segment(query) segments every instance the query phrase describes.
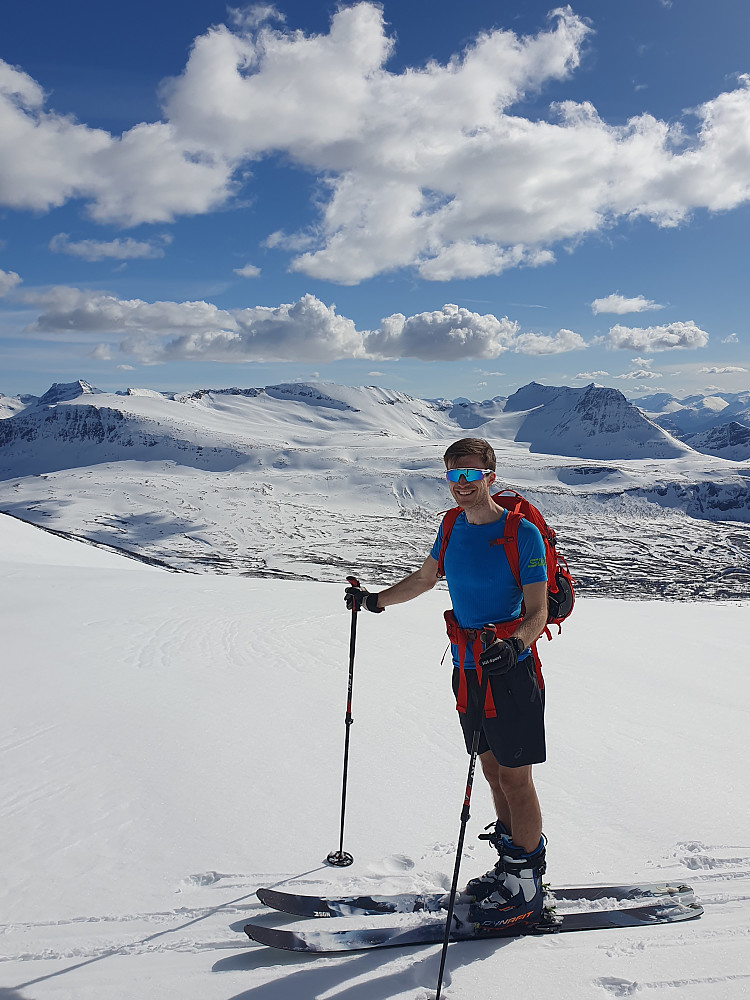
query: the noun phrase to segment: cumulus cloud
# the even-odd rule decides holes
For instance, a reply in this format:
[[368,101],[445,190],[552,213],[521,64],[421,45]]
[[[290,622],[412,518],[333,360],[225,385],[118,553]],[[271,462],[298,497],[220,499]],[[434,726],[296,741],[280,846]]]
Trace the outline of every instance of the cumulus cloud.
[[[162,85],[162,118],[116,135],[81,124],[49,107],[41,85],[21,70],[0,62],[0,203],[19,209],[48,210],[76,197],[84,200],[95,220],[131,225],[208,212],[229,201],[246,179],[251,162],[281,154],[317,177],[317,222],[302,233],[274,236],[293,255],[292,268],[316,278],[351,284],[395,268],[412,267],[430,281],[494,274],[513,266],[535,266],[553,260],[551,246],[590,234],[621,219],[643,217],[660,226],[676,226],[697,209],[725,211],[750,201],[750,76],[695,109],[685,123],[670,123],[645,113],[616,126],[606,123],[589,102],[562,101],[547,114],[525,119],[519,111],[523,98],[575,73],[592,28],[567,6],[553,11],[548,27],[528,37],[497,28],[483,32],[449,60],[392,72],[385,68],[394,48],[380,4],[361,2],[335,10],[327,33],[308,35],[283,25],[275,8],[265,2],[232,14],[229,25],[215,25],[195,40],[182,73]],[[639,312],[648,300],[619,298]]]
[[22,280],[16,272],[0,270],[0,297],[3,297],[13,290]]
[[553,336],[530,333],[518,335],[515,351],[530,355],[547,355],[563,353],[586,348],[587,344],[580,335],[570,330],[562,328]]
[[107,338],[107,343],[95,349],[103,360],[113,338],[120,338],[119,351],[150,363],[158,360],[269,361],[329,361],[348,358],[382,360],[409,357],[427,361],[494,358],[507,351],[536,355],[561,353],[587,346],[579,335],[563,329],[554,336],[521,332],[518,322],[488,314],[482,315],[449,303],[440,309],[407,317],[399,313],[385,317],[376,331],[358,331],[353,321],[337,314],[335,308],[308,294],[295,303],[224,310],[208,302],[148,302],[138,299],[124,300],[107,293],[60,286],[45,290],[25,292],[22,300],[40,310],[36,321],[25,329],[30,334],[94,335]]
[[706,346],[709,336],[692,321],[687,321],[646,328],[635,328],[616,325],[611,328],[605,342],[609,349],[626,349],[651,353],[677,349],[692,349]]
[[164,246],[172,242],[172,237],[165,233],[157,241],[137,241],[131,238],[120,238],[105,242],[88,239],[77,241],[71,241],[67,233],[59,233],[50,239],[49,246],[50,251],[78,257],[90,262],[105,260],[155,259],[164,257]]
[[648,359],[640,357],[635,358],[631,359],[633,364],[637,365],[643,368],[647,368],[653,365],[653,359]]
[[500,319],[491,314],[481,315],[452,304],[445,304],[441,310],[420,313],[408,318],[399,312],[383,319],[379,330],[366,334],[366,347],[368,356],[381,358],[412,357],[424,360],[458,360],[468,358],[493,358],[515,346],[520,326],[506,317]]
[[334,306],[327,306],[311,295],[305,295],[297,303],[278,306],[223,310],[207,302],[147,302],[140,300],[123,300],[109,294],[57,287],[41,293],[26,293],[26,301],[41,307],[42,311],[36,322],[26,328],[29,333],[90,333],[125,336],[119,346],[123,353],[136,355],[142,361],[201,359],[219,361],[265,360],[328,361],[344,357],[364,356],[362,337],[351,320],[336,315]]
[[661,309],[665,307],[641,295],[628,298],[617,293],[613,293],[606,297],[593,300],[591,307],[593,314],[599,314],[604,313],[623,314]]
[[739,339],[736,333],[733,333],[722,339],[720,343],[739,343]]
[[579,373],[574,377],[577,379],[595,379],[600,378],[607,377],[609,373],[605,371],[596,371],[592,372],[585,372]]
[[95,220],[128,224],[171,221],[178,214],[205,213],[225,202],[234,189],[232,181],[233,167],[223,155],[190,143],[171,122],[141,123],[117,138],[103,130],[91,128],[45,107],[46,99],[42,88],[26,73],[0,60],[0,203],[15,209],[47,211],[77,197],[89,201],[89,212]]
[[659,379],[663,377],[662,374],[647,370],[637,370],[615,376],[614,377],[622,380]]
[[248,263],[242,267],[234,269],[234,273],[242,277],[249,278],[254,278],[259,276],[261,272],[260,268],[250,263]]
[[727,366],[725,367],[706,367],[699,369],[699,373],[723,374],[734,373],[740,373],[748,371],[745,367],[731,366]]

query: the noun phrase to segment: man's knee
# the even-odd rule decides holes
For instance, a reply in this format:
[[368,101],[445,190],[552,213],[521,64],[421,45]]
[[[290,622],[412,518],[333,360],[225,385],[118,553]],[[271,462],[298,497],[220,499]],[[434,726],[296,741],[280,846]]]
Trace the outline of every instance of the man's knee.
[[503,791],[506,795],[511,795],[525,792],[533,788],[533,783],[531,770],[531,766],[524,766],[517,768],[511,768],[498,766],[498,781]]
[[499,788],[501,784],[500,779],[500,772],[501,768],[491,752],[487,752],[479,757],[480,762],[484,776],[488,783],[492,786]]

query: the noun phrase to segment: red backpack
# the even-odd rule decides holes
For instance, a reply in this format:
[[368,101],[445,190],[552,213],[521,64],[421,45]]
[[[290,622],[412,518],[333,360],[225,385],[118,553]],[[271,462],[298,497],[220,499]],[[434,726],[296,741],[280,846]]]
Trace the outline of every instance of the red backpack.
[[[517,537],[519,522],[524,518],[534,524],[539,530],[544,541],[547,566],[548,615],[547,624],[558,625],[558,634],[561,630],[561,624],[572,612],[575,600],[574,584],[565,559],[556,549],[556,533],[546,522],[540,510],[515,491],[505,490],[490,497],[496,504],[508,511],[505,523],[502,545],[512,573],[520,589],[521,585]],[[444,556],[455,521],[462,511],[462,507],[455,507],[445,513],[442,524],[442,543],[438,561],[438,576],[444,577]],[[550,631],[546,628],[547,637],[551,638]]]

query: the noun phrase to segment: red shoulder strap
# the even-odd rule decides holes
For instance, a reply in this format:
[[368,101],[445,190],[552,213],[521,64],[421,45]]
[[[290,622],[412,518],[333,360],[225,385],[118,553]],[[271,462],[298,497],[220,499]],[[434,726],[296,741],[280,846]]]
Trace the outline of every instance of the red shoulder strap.
[[513,576],[519,588],[522,589],[519,565],[519,557],[517,537],[519,524],[523,517],[519,502],[513,509],[509,509],[505,521],[503,544],[504,550]]
[[455,522],[462,511],[462,508],[458,506],[447,511],[443,517],[442,526],[442,539],[438,562],[437,576],[441,577],[445,577],[444,566],[444,559],[448,541]]

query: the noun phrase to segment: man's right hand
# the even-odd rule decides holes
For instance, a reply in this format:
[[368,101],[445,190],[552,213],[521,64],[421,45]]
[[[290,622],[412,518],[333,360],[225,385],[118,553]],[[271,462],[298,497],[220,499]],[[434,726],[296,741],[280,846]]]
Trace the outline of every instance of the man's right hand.
[[380,613],[386,609],[378,607],[378,593],[371,593],[364,587],[359,585],[346,587],[344,598],[348,610],[360,611],[363,608],[374,613]]

